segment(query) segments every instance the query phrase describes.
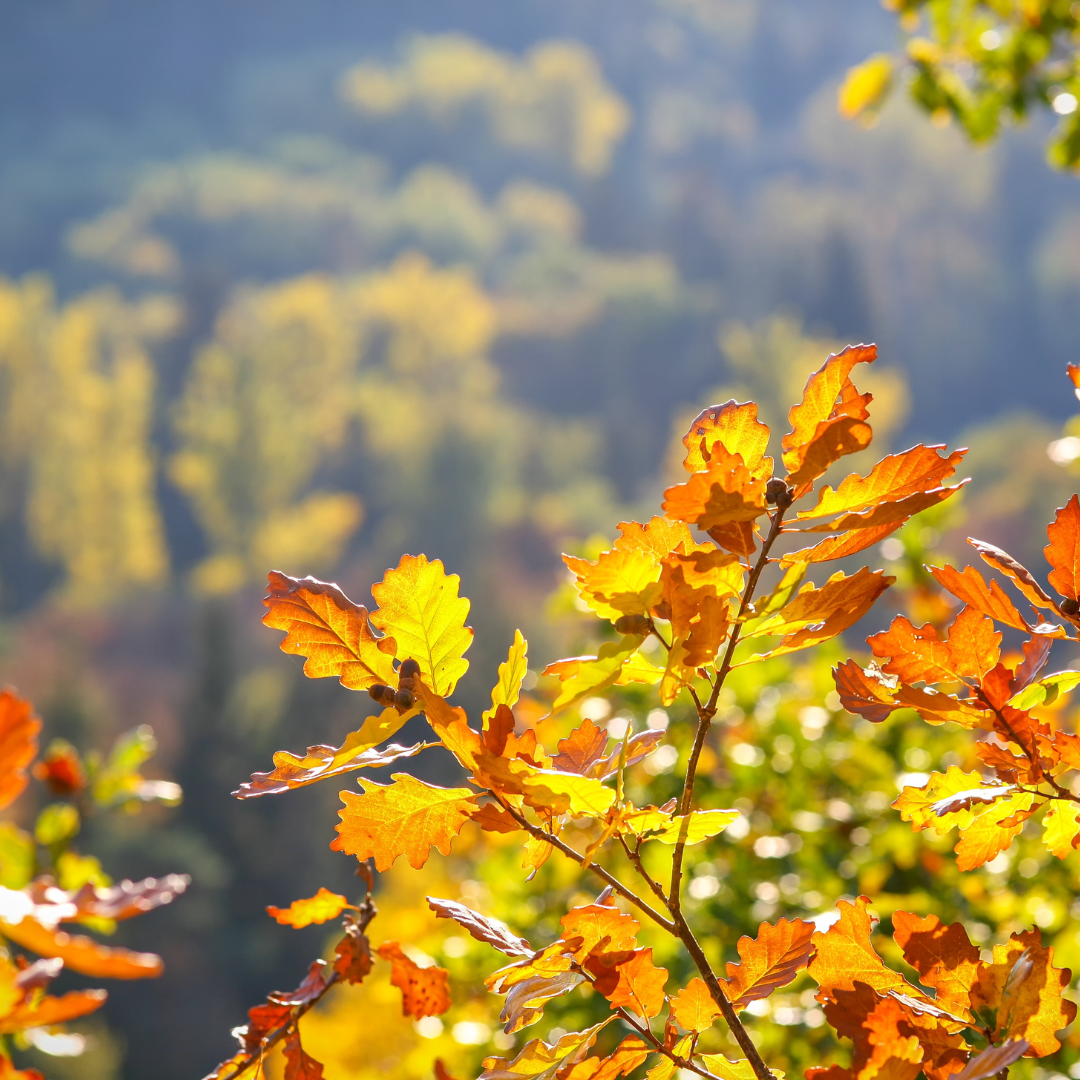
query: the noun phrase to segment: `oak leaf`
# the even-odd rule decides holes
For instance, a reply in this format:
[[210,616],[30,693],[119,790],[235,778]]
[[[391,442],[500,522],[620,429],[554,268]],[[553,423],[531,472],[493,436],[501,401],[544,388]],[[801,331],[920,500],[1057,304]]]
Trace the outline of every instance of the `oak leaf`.
[[852,991],[857,983],[862,983],[881,995],[891,989],[910,989],[901,975],[887,968],[874,949],[869,935],[877,920],[868,910],[870,902],[866,896],[861,896],[853,903],[841,899],[837,905],[841,916],[825,931],[816,931],[810,940],[816,951],[807,966],[808,973],[819,985],[818,1001],[832,999],[837,991]]
[[992,620],[969,605],[963,608],[951,625],[947,639],[942,639],[932,624],[916,627],[904,616],[897,616],[889,628],[868,638],[867,642],[876,656],[886,660],[881,669],[909,684],[919,682],[931,683],[960,681],[966,677],[980,679],[996,666],[1000,658],[1001,633],[995,630]]
[[345,897],[331,892],[322,886],[315,895],[309,898],[295,901],[286,909],[281,909],[275,906],[267,906],[267,913],[280,924],[300,928],[315,924],[321,924],[338,917],[343,911],[352,906]]
[[955,1014],[970,1018],[971,1007],[971,988],[975,985],[981,965],[979,949],[971,943],[963,924],[955,923],[947,926],[935,915],[920,917],[904,911],[896,911],[892,917],[895,943],[901,948],[905,959],[918,973],[922,984],[935,990],[937,1004]]
[[1076,601],[1080,584],[1080,498],[1074,494],[1065,506],[1056,512],[1054,521],[1047,528],[1048,543],[1044,550],[1047,561],[1052,568],[1048,578],[1050,584],[1061,596]]
[[639,650],[645,635],[625,635],[620,640],[608,642],[601,646],[596,656],[579,656],[558,661],[548,665],[541,674],[558,676],[561,687],[548,715],[554,715],[589,696],[593,696],[614,683],[618,678],[625,662]]
[[679,1067],[676,1057],[685,1059],[686,1055],[690,1053],[693,1045],[693,1035],[688,1035],[676,1042],[670,1048],[672,1056],[666,1056],[660,1057],[656,1064],[647,1071],[645,1080],[672,1080]]
[[632,1035],[625,1038],[611,1054],[605,1057],[589,1057],[558,1071],[558,1080],[611,1080],[630,1073],[645,1061],[651,1051],[649,1045],[638,1036]]
[[966,450],[959,450],[945,456],[939,452],[945,449],[944,444],[930,446],[919,444],[904,452],[882,458],[865,478],[852,473],[834,489],[827,485],[820,490],[817,503],[813,508],[799,512],[797,519],[817,518],[839,513],[852,513],[903,499],[942,486],[942,482],[953,475]]
[[[315,783],[328,778],[365,768],[384,767],[420,753],[429,744],[417,743],[407,748],[394,743],[381,748],[369,744],[368,723],[358,731],[351,733],[340,748],[323,745],[310,746],[302,757],[286,751],[278,751],[273,754],[274,767],[273,771],[252,773],[250,781],[242,782],[233,795],[242,800],[269,794],[278,794]],[[416,711],[400,714],[391,707],[380,716],[368,720],[391,721],[380,724],[377,731],[386,730],[386,737],[412,717]]]
[[467,768],[473,768],[477,755],[483,751],[482,737],[468,725],[466,715],[461,708],[451,706],[443,698],[432,691],[419,680],[415,681],[416,698],[422,704],[427,722],[446,748],[456,757],[459,763]]
[[721,1013],[703,980],[695,976],[670,1002],[671,1015],[678,1024],[687,1031],[699,1033],[709,1029]]
[[1055,608],[1054,602],[1030,572],[1008,553],[992,544],[969,537],[967,542],[975,548],[984,561],[1004,573],[1035,608]]
[[38,752],[38,737],[41,727],[41,722],[34,713],[30,702],[17,696],[11,688],[4,688],[0,693],[0,809],[6,808],[22,793],[28,782],[26,771]]
[[614,549],[602,553],[595,562],[567,555],[563,555],[564,562],[575,575],[575,583],[582,600],[600,617],[614,621],[623,615],[645,614],[659,601],[661,590],[660,582],[661,562],[653,552],[640,549]]
[[527,658],[528,644],[519,630],[515,630],[513,642],[509,649],[507,660],[500,664],[498,670],[498,680],[491,694],[492,707],[483,713],[483,718],[486,723],[493,716],[501,704],[511,709],[517,703],[523,681],[527,673]]
[[[705,1065],[711,1075],[723,1080],[755,1080],[756,1074],[750,1061],[745,1059],[732,1062],[722,1054],[700,1054],[700,1059]],[[771,1071],[776,1080],[783,1080],[785,1074],[780,1070],[773,1068]]]
[[456,901],[427,896],[427,903],[438,917],[451,919],[467,930],[472,937],[491,945],[507,955],[532,956],[535,951],[527,940],[515,934],[502,922],[492,917],[483,915]]
[[602,945],[605,952],[633,951],[636,947],[636,936],[641,925],[630,916],[607,904],[593,903],[572,908],[559,920],[563,928],[561,939],[568,942],[579,941],[571,952],[577,961],[582,962]]
[[1080,846],[1080,808],[1060,802],[1054,802],[1043,818],[1043,842],[1049,851],[1058,858],[1063,859]]
[[614,541],[614,550],[640,550],[650,552],[660,559],[672,552],[687,553],[696,550],[711,550],[711,545],[695,543],[687,523],[658,515],[650,519],[647,523],[623,522],[617,526],[620,534]]
[[961,1071],[953,1076],[952,1080],[984,1080],[1003,1072],[1011,1065],[1020,1059],[1031,1046],[1025,1039],[1017,1038],[995,1046],[991,1046],[972,1057]]
[[646,1020],[659,1014],[665,1002],[664,988],[668,977],[667,969],[655,967],[652,958],[652,947],[647,947],[624,953],[607,950],[593,953],[585,962],[586,967],[594,977],[594,986],[611,1004],[613,1008],[628,1008]]
[[358,924],[346,915],[345,924],[345,934],[335,947],[334,970],[343,981],[350,983],[361,983],[373,968],[373,962],[369,940]]
[[41,956],[61,958],[67,968],[85,975],[108,978],[135,979],[161,976],[164,968],[161,958],[155,954],[134,952],[123,948],[107,947],[83,935],[71,935],[64,931],[47,928],[32,918],[26,917],[16,924],[0,920],[0,932],[5,937]]
[[781,919],[775,926],[763,921],[754,940],[745,935],[738,940],[736,948],[742,960],[739,964],[727,963],[727,979],[722,981],[728,998],[737,1009],[745,1008],[750,1002],[768,997],[777,989],[793,981],[797,974],[806,967],[814,950],[812,939],[815,933],[815,924],[806,921]]
[[798,487],[813,481],[841,456],[863,449],[869,444],[873,433],[865,422],[870,395],[859,395],[848,377],[857,362],[872,363],[876,357],[876,345],[848,346],[839,354],[831,355],[819,371],[809,377],[801,403],[791,408],[787,417],[793,429],[782,439],[783,461],[789,475],[789,482]]
[[303,1050],[298,1029],[294,1029],[289,1033],[284,1046],[285,1065],[284,1072],[284,1080],[323,1080],[323,1066]]
[[740,455],[727,452],[720,443],[714,449],[714,459],[705,472],[695,472],[687,482],[667,488],[662,506],[666,515],[672,519],[694,525],[704,531],[726,524],[753,520],[766,512],[765,489],[765,478],[752,475]]
[[479,1080],[553,1080],[558,1070],[564,1066],[571,1065],[584,1056],[601,1029],[611,1022],[613,1016],[583,1031],[564,1034],[552,1045],[540,1039],[529,1041],[513,1060],[497,1057],[488,1057],[483,1060],[484,1071],[480,1075]]
[[439,1015],[447,1011],[451,1004],[448,989],[449,974],[447,970],[434,965],[424,968],[420,967],[404,953],[397,942],[386,942],[376,949],[380,957],[390,962],[392,966],[391,983],[402,991],[402,1005],[403,1015],[420,1019],[427,1016]]
[[796,550],[783,555],[780,560],[780,565],[785,568],[801,564],[818,563],[847,557],[874,545],[894,532],[904,524],[904,520],[896,520],[869,527],[859,527],[825,539],[813,546]]
[[585,981],[584,976],[572,971],[565,971],[549,975],[532,975],[508,987],[505,992],[505,1001],[500,1016],[506,1034],[512,1034],[542,1019],[545,1004],[554,998],[562,996]]
[[758,420],[758,407],[754,402],[740,403],[733,400],[706,408],[694,419],[682,441],[687,450],[684,466],[688,472],[694,473],[708,468],[716,445],[720,443],[729,454],[739,455],[752,475],[768,477],[772,474],[773,461],[765,456],[768,446],[770,434],[769,428]]
[[477,804],[477,797],[470,789],[460,788],[448,789],[429,785],[409,775],[393,774],[393,785],[379,785],[369,780],[361,780],[364,794],[347,791],[340,792],[344,807],[337,813],[342,822],[335,828],[339,835],[331,844],[332,849],[355,855],[361,862],[374,857],[377,871],[387,870],[400,855],[405,855],[413,869],[419,869],[426,863],[432,846],[444,855],[449,855],[453,841]]
[[608,741],[607,732],[597,726],[587,717],[578,727],[572,730],[568,736],[558,742],[556,755],[552,759],[552,766],[564,772],[573,772],[583,775],[587,774],[593,765],[602,758]]
[[372,586],[372,593],[380,607],[370,615],[371,623],[386,635],[383,641],[394,640],[397,648],[390,650],[386,644],[379,646],[392,652],[402,660],[410,658],[418,662],[425,684],[442,696],[448,696],[468,669],[464,654],[472,644],[473,630],[465,625],[471,602],[458,595],[459,575],[447,575],[440,559],[429,562],[424,555],[414,556],[404,555],[397,567],[386,571],[382,581]]
[[997,621],[1030,632],[1031,627],[1018,610],[996,580],[991,579],[989,584],[975,566],[967,566],[961,572],[950,566],[927,566],[927,570],[940,585],[966,604]]
[[268,593],[263,602],[268,610],[262,621],[265,625],[287,632],[280,646],[284,652],[305,656],[304,672],[309,678],[336,677],[347,689],[362,690],[376,684],[389,684],[396,681],[391,642],[376,638],[369,624],[367,608],[354,603],[335,585],[312,578],[297,579],[273,570],[268,576]]

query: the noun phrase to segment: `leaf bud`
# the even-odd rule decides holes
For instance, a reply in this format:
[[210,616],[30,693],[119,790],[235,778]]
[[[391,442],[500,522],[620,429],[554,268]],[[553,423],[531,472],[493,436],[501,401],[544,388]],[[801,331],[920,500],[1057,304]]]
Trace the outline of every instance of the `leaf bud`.
[[402,662],[398,670],[399,680],[406,679],[411,680],[420,674],[420,665],[415,659],[409,658]]
[[414,695],[407,690],[401,690],[399,689],[394,697],[394,706],[400,711],[405,712],[411,709],[414,703]]
[[647,634],[651,628],[651,621],[647,616],[638,614],[627,614],[619,617],[614,624],[616,631],[622,634]]
[[771,477],[767,483],[766,488],[766,502],[780,509],[785,509],[790,506],[793,500],[791,490],[786,481],[778,477]]

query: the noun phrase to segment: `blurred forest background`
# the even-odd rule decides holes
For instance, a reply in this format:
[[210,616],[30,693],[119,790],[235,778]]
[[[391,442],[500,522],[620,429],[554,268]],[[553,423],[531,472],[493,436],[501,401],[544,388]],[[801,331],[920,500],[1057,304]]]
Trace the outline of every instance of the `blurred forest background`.
[[186,790],[182,808],[88,829],[87,844],[117,876],[190,872],[190,894],[119,935],[124,943],[162,952],[168,971],[160,982],[114,988],[88,1058],[49,1064],[50,1077],[198,1077],[229,1052],[228,1030],[269,988],[293,985],[319,938],[274,927],[262,908],[311,894],[318,883],[349,890],[353,866],[326,847],[338,796],[330,786],[240,805],[228,793],[276,749],[339,740],[373,704],[303,678],[259,621],[261,584],[269,568],[336,579],[357,601],[403,551],[427,553],[461,576],[478,635],[463,704],[480,703],[516,625],[527,634],[535,668],[575,645],[575,629],[551,594],[565,578],[558,556],[651,504],[681,457],[672,453],[689,417],[710,401],[753,396],[773,423],[835,344],[876,340],[883,362],[868,375],[881,451],[921,440],[971,445],[965,471],[976,479],[944,545],[958,557],[969,532],[1037,561],[1043,524],[1073,489],[1080,442],[1055,443],[1075,405],[1062,369],[1076,360],[1080,287],[1080,187],[1044,165],[1042,120],[979,152],[896,98],[871,130],[839,119],[835,93],[847,67],[896,42],[896,21],[870,0],[414,0],[346,5],[334,0],[55,0],[2,5],[0,19],[0,675],[36,702],[50,732],[86,748],[148,723],[161,743],[157,767]]

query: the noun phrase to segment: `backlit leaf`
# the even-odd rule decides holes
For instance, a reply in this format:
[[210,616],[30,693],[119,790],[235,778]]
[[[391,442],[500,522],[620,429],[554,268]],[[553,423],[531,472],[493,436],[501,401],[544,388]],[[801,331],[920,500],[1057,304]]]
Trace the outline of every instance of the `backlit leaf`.
[[452,919],[469,932],[471,936],[492,946],[508,955],[533,956],[534,950],[527,940],[515,934],[503,923],[489,916],[485,916],[456,901],[427,896],[428,906],[440,917]]
[[770,435],[769,428],[758,420],[758,408],[754,402],[741,403],[731,400],[721,405],[707,407],[695,418],[682,441],[687,450],[684,466],[690,473],[707,470],[715,446],[720,443],[730,455],[739,455],[752,475],[768,477],[772,472],[772,460],[765,457]]
[[1054,673],[1029,685],[1009,699],[1007,705],[1018,710],[1029,710],[1045,703],[1049,704],[1061,693],[1070,691],[1080,684],[1080,671],[1069,670]]
[[563,928],[561,938],[566,941],[580,940],[572,951],[574,958],[581,962],[601,946],[608,952],[631,951],[636,948],[636,936],[641,926],[635,919],[612,906],[604,904],[591,904],[573,907],[560,921]]
[[471,606],[468,600],[458,596],[459,575],[447,575],[440,559],[429,562],[424,555],[414,556],[404,555],[396,568],[387,570],[382,581],[372,586],[372,593],[380,607],[370,616],[372,624],[397,642],[395,652],[399,660],[410,658],[418,662],[425,684],[442,696],[448,696],[468,669],[464,654],[472,644],[473,630],[464,624]]
[[694,845],[721,833],[740,816],[740,811],[717,809],[692,811],[689,815],[668,817],[662,824],[654,825],[647,829],[631,826],[638,834],[644,834],[646,839],[654,839],[669,845],[680,843],[687,845]]
[[103,1006],[107,998],[106,990],[95,989],[79,991],[71,991],[60,996],[48,995],[35,1002],[33,998],[29,998],[0,1020],[0,1035],[21,1031],[33,1027],[46,1027],[71,1021],[94,1012]]
[[948,639],[942,639],[932,624],[916,627],[904,616],[897,616],[888,630],[871,636],[867,641],[875,655],[886,660],[882,667],[885,672],[895,675],[906,683],[956,682],[966,677],[981,678],[997,664],[1000,658],[1001,632],[995,631],[992,620],[968,605],[959,613],[949,630]]
[[1044,550],[1047,561],[1052,568],[1048,579],[1051,586],[1063,597],[1074,600],[1078,599],[1078,588],[1080,584],[1080,497],[1074,494],[1065,506],[1057,511],[1054,520],[1047,528],[1048,543]]
[[552,705],[550,716],[555,714],[585,698],[596,694],[614,683],[621,671],[623,664],[639,649],[645,635],[626,635],[618,641],[608,642],[601,646],[596,656],[581,656],[558,661],[544,668],[543,675],[556,675],[561,683],[559,693]]
[[321,1064],[305,1052],[302,1047],[298,1030],[293,1029],[286,1040],[284,1047],[285,1064],[284,1073],[284,1080],[323,1080],[323,1068]]
[[649,551],[638,549],[615,549],[601,553],[596,562],[564,555],[564,562],[576,576],[575,584],[583,601],[602,618],[614,621],[623,615],[646,614],[659,598],[661,565],[656,555]]
[[919,974],[919,982],[936,991],[935,1002],[943,1008],[966,1017],[971,1009],[971,990],[976,982],[981,963],[979,949],[971,943],[963,926],[959,922],[946,926],[934,914],[922,918],[902,910],[893,913],[894,939],[903,952],[904,958]]
[[512,708],[518,700],[522,683],[527,673],[527,656],[528,644],[519,630],[515,630],[514,639],[508,653],[507,660],[499,665],[497,683],[491,693],[492,707],[482,715],[485,721],[493,716],[499,705],[505,705]]
[[825,562],[849,556],[872,546],[899,529],[904,522],[902,519],[867,528],[860,527],[828,538],[813,546],[796,550],[783,555],[780,560],[780,565],[785,568],[801,564]]
[[338,814],[342,821],[336,828],[338,836],[331,845],[333,849],[357,856],[359,862],[374,857],[377,871],[387,870],[400,855],[405,855],[413,869],[420,869],[426,862],[433,846],[444,855],[450,854],[452,842],[477,804],[477,795],[465,788],[448,789],[429,785],[407,774],[394,774],[392,785],[379,785],[369,780],[360,780],[364,794],[347,791],[340,792],[344,806]]
[[133,952],[127,949],[106,947],[86,936],[69,934],[61,930],[51,930],[28,917],[16,924],[0,921],[0,935],[41,956],[61,958],[68,969],[94,977],[129,979],[156,977],[162,974],[165,965],[157,954]]
[[997,1046],[991,1046],[970,1058],[966,1066],[958,1073],[954,1074],[953,1080],[984,1080],[1003,1072],[1011,1065],[1020,1059],[1031,1046],[1026,1040],[1018,1038],[1003,1043]]
[[584,775],[589,772],[590,768],[603,757],[608,740],[607,732],[597,726],[587,717],[577,728],[573,729],[567,737],[559,741],[556,754],[552,760],[553,767],[565,772],[573,772]]
[[373,736],[377,743],[395,731],[416,714],[416,710],[401,714],[389,707],[379,716],[371,717],[360,730],[350,734],[340,748],[322,745],[310,746],[302,757],[286,751],[277,751],[273,756],[274,770],[263,773],[253,773],[250,781],[244,782],[231,794],[240,799],[247,799],[269,794],[277,794],[360,769],[386,766],[419,753],[427,744],[417,743],[409,747],[392,744],[380,748],[370,744]]
[[866,478],[852,473],[835,488],[824,486],[819,493],[817,503],[813,508],[796,514],[799,519],[813,518],[861,511],[886,503],[898,501],[942,486],[944,480],[952,476],[966,451],[960,450],[947,455],[939,454],[944,445],[927,446],[920,444],[902,453],[887,456],[879,461]]
[[1056,605],[1030,572],[1009,554],[996,546],[973,538],[968,538],[968,543],[972,545],[986,562],[1008,576],[1024,596],[1037,608],[1052,608]]
[[727,963],[727,980],[722,981],[727,996],[736,1008],[745,1008],[750,1002],[768,997],[777,989],[790,983],[808,963],[813,952],[812,938],[815,932],[814,924],[806,921],[781,919],[775,926],[762,921],[755,940],[743,935],[736,946],[742,961],[738,964]]
[[386,942],[376,949],[380,957],[390,962],[392,966],[391,983],[403,992],[402,1009],[404,1015],[420,1019],[424,1017],[440,1015],[448,1010],[451,1004],[448,989],[449,974],[447,970],[434,965],[424,968],[420,967],[405,954],[397,942]]
[[838,107],[841,115],[846,119],[851,120],[881,104],[888,92],[893,78],[893,57],[887,53],[879,53],[848,70],[838,96]]
[[1044,816],[1042,821],[1043,829],[1043,842],[1049,851],[1058,858],[1064,859],[1080,845],[1080,808],[1061,802],[1054,802]]
[[41,721],[37,718],[29,701],[20,698],[9,688],[4,688],[0,693],[0,809],[7,807],[22,793],[28,782],[26,771],[38,752],[38,734],[41,728]]
[[281,909],[275,906],[267,906],[267,913],[280,924],[300,928],[313,924],[321,924],[338,917],[343,911],[352,906],[345,897],[331,892],[321,887],[316,894],[310,898],[294,901],[287,909]]
[[788,419],[793,429],[782,438],[783,462],[789,474],[789,482],[797,487],[811,482],[842,456],[865,448],[870,443],[871,431],[865,420],[870,394],[858,395],[848,375],[858,362],[872,363],[876,357],[876,346],[848,346],[839,354],[831,355],[819,371],[811,375],[806,385],[802,402],[789,410]]
[[490,1057],[483,1060],[484,1071],[480,1075],[479,1080],[551,1080],[562,1066],[573,1064],[579,1057],[583,1057],[601,1029],[611,1022],[613,1016],[583,1031],[562,1035],[555,1044],[549,1044],[540,1039],[530,1041],[513,1060],[497,1057]]
[[721,1013],[703,980],[695,976],[671,1001],[671,1015],[680,1026],[688,1031],[700,1033],[710,1028]]
[[345,934],[335,947],[334,970],[342,980],[349,983],[358,984],[369,974],[374,964],[368,938],[356,923],[347,917],[345,921]]
[[273,570],[268,577],[268,593],[263,602],[268,610],[262,621],[265,625],[287,632],[280,646],[284,652],[305,656],[304,672],[309,678],[336,677],[349,689],[361,690],[378,683],[389,685],[396,682],[391,643],[376,638],[369,624],[367,609],[352,602],[336,585],[309,578],[297,579]]
[[824,932],[814,932],[811,941],[816,950],[807,967],[808,973],[820,986],[818,1001],[830,1000],[838,990],[853,991],[855,983],[863,983],[881,995],[891,989],[910,990],[902,976],[887,968],[874,949],[869,934],[878,920],[869,914],[869,898],[861,896],[853,903],[841,899],[838,903],[840,918]]
[[[747,1059],[741,1059],[733,1062],[720,1054],[703,1054],[698,1056],[711,1075],[717,1077],[721,1080],[755,1080],[756,1075],[752,1065]],[[780,1070],[771,1067],[772,1075],[778,1080],[784,1080],[784,1073]]]
[[558,1080],[613,1080],[617,1077],[627,1075],[644,1062],[652,1050],[647,1043],[635,1034],[624,1039],[612,1054],[606,1057],[588,1057],[571,1066],[568,1071],[560,1071]]
[[753,520],[766,512],[765,491],[765,477],[755,477],[746,466],[740,455],[728,453],[721,444],[716,444],[714,458],[707,471],[694,473],[688,481],[666,489],[663,508],[667,517],[694,525],[705,531],[720,525]]
[[939,584],[963,602],[993,619],[1028,632],[1031,628],[999,584],[993,579],[988,583],[974,566],[967,566],[961,572],[950,566],[938,567],[930,566],[926,568]]
[[[667,969],[656,967],[652,959],[652,947],[633,950],[630,954],[606,952],[592,955],[585,965],[595,977],[594,986],[615,1008],[626,1007],[646,1020],[658,1015],[665,1003],[664,987],[668,977]],[[606,962],[617,958],[617,963]]]

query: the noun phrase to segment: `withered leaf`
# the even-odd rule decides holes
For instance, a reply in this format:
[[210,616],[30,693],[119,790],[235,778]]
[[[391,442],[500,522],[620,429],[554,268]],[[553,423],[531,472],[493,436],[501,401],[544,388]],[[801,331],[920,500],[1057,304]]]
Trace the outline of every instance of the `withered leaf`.
[[448,990],[448,970],[435,966],[422,968],[404,954],[398,942],[387,942],[378,947],[378,955],[392,964],[391,983],[403,992],[403,1015],[418,1019],[428,1016],[434,1016],[446,1012],[451,1003]]
[[952,1080],[985,1080],[1002,1072],[1021,1058],[1030,1047],[1026,1039],[1016,1038],[996,1046],[991,1046],[972,1057],[961,1071],[955,1074]]
[[323,1080],[323,1066],[303,1050],[298,1030],[294,1029],[289,1033],[284,1046],[285,1065],[284,1074],[284,1080]]
[[345,934],[335,947],[334,970],[343,981],[351,983],[361,983],[371,970],[373,963],[369,940],[358,924],[347,916],[345,922]]
[[533,956],[534,950],[527,940],[515,934],[502,922],[492,917],[483,915],[456,901],[428,896],[427,901],[429,906],[439,917],[452,919],[469,932],[472,937],[491,945],[507,955]]

